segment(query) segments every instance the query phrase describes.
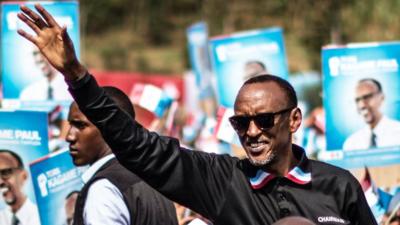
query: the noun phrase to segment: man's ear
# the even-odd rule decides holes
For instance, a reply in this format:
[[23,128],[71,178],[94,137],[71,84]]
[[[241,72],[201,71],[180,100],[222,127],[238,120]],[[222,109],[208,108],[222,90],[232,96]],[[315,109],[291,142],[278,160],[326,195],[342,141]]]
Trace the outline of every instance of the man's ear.
[[26,170],[24,169],[22,169],[20,173],[20,175],[23,181],[26,181],[28,178],[28,174]]
[[302,115],[301,111],[297,106],[296,108],[292,110],[290,115],[289,130],[291,133],[295,133],[297,131],[301,124],[302,120]]

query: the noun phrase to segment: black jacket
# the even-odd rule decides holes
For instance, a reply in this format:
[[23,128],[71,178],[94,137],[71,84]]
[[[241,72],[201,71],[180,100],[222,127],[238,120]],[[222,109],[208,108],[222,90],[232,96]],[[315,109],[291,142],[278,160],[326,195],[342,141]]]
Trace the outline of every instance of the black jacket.
[[[116,186],[123,196],[123,200],[129,211],[130,215],[130,220],[132,225],[177,225],[178,223],[175,209],[173,203],[164,197],[152,188],[147,185],[144,181],[131,172],[127,170],[115,159],[111,159],[101,167],[89,181],[83,187],[80,192],[75,206],[74,219],[74,225],[84,225],[83,213],[85,202],[90,186],[99,179],[106,179]],[[100,198],[103,196],[97,196]]]
[[293,150],[300,163],[288,177],[273,177],[253,166],[246,159],[242,160],[228,155],[220,155],[191,151],[180,147],[178,140],[168,137],[164,137],[148,131],[118,108],[97,84],[95,80],[90,75],[86,75],[83,79],[70,85],[70,91],[82,111],[99,129],[121,164],[141,177],[153,187],[172,200],[188,207],[208,218],[215,224],[228,225],[262,225],[271,224],[280,218],[289,215],[298,215],[306,217],[318,224],[333,224],[376,225],[375,220],[368,206],[361,188],[357,180],[347,171],[318,161],[308,160],[301,148],[294,145]]

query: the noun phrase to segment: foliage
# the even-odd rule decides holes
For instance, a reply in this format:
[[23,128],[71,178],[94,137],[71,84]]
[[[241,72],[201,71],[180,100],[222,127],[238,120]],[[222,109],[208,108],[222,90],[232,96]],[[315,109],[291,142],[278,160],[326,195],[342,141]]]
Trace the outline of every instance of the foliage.
[[[320,70],[320,52],[323,45],[334,43],[381,41],[395,40],[400,33],[400,25],[397,19],[397,13],[400,8],[400,1],[394,0],[379,1],[371,0],[358,1],[354,0],[234,0],[229,1],[217,0],[100,0],[94,1],[80,0],[82,32],[84,36],[84,52],[89,51],[84,57],[85,62],[94,67],[108,69],[157,71],[162,72],[181,72],[187,68],[185,29],[191,24],[200,20],[206,21],[209,25],[211,35],[219,35],[244,30],[262,28],[273,26],[280,26],[284,28],[290,70],[293,72],[305,70]],[[167,57],[177,57],[173,59],[164,58],[168,51],[173,52]],[[160,67],[160,60],[170,61]],[[139,57],[133,56],[138,52],[144,55]],[[160,47],[164,53],[156,53]],[[98,61],[98,57],[91,57],[98,55],[103,59]]]

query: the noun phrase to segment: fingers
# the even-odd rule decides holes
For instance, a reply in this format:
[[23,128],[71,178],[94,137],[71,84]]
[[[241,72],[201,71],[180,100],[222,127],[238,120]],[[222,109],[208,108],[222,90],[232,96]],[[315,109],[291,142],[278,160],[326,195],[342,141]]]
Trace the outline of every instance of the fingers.
[[34,24],[40,29],[41,29],[47,26],[46,22],[36,13],[27,7],[25,6],[21,6],[20,8],[23,13],[25,13]]
[[52,27],[59,27],[58,23],[55,20],[51,15],[51,14],[46,11],[43,6],[39,4],[35,4],[35,7],[36,9],[46,21],[49,26]]
[[36,24],[23,14],[22,13],[18,13],[17,15],[19,19],[23,21],[26,24],[37,34],[40,32],[40,29]]
[[37,45],[36,42],[36,41],[35,37],[29,34],[23,30],[21,29],[19,29],[17,30],[18,34],[19,34],[36,45]]
[[63,28],[62,26],[61,35],[62,38],[65,42],[66,43],[70,45],[72,44],[72,41],[68,34],[67,29],[67,28],[65,25]]

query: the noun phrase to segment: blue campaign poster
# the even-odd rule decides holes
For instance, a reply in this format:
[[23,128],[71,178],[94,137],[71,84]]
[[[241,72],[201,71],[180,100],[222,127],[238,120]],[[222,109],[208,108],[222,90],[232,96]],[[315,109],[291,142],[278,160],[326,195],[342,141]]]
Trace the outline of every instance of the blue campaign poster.
[[323,99],[326,116],[327,151],[324,158],[332,163],[349,168],[354,168],[368,166],[379,166],[400,163],[400,74],[399,70],[400,50],[400,42],[389,42],[387,43],[372,43],[354,44],[338,47],[327,47],[322,50],[323,88],[324,95]]
[[74,166],[73,162],[68,150],[64,150],[50,154],[32,163],[30,166],[34,188],[39,210],[41,225],[61,225],[70,224],[66,222],[71,219],[72,214],[78,192],[82,188],[83,184],[81,177],[84,167],[78,167]]
[[35,35],[30,28],[17,18],[17,15],[20,11],[19,7],[23,4],[30,8],[34,8],[34,4],[41,3],[55,18],[58,23],[62,26],[66,26],[69,34],[74,44],[78,57],[80,48],[79,43],[79,12],[78,3],[74,1],[67,1],[53,2],[49,1],[37,2],[27,2],[1,2],[1,73],[3,85],[3,107],[10,108],[37,109],[51,110],[57,105],[62,105],[66,111],[72,98],[68,92],[67,87],[62,76],[51,67],[47,61],[33,44],[26,40],[17,33],[17,29],[21,28]]
[[[49,153],[48,146],[48,120],[47,113],[43,112],[27,111],[0,111],[0,149],[11,150],[20,156],[23,162],[25,171],[29,171],[28,167],[29,163]],[[35,202],[33,187],[29,176],[25,183],[23,192],[24,191],[32,202]],[[0,202],[0,208],[4,208],[5,204],[2,198]]]
[[282,28],[274,28],[255,30],[237,33],[230,35],[215,37],[210,39],[210,50],[212,66],[216,75],[217,85],[217,93],[220,104],[225,107],[232,107],[237,93],[239,89],[245,80],[260,73],[268,73],[276,75],[286,79],[288,78],[288,71],[283,34]]
[[195,75],[196,79],[196,84],[198,88],[202,91],[206,91],[211,84],[212,73],[211,68],[210,58],[208,46],[208,28],[206,22],[198,22],[189,27],[186,32],[188,41],[189,56],[193,71]]

